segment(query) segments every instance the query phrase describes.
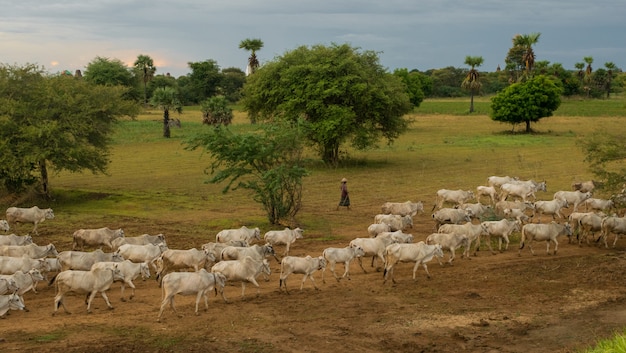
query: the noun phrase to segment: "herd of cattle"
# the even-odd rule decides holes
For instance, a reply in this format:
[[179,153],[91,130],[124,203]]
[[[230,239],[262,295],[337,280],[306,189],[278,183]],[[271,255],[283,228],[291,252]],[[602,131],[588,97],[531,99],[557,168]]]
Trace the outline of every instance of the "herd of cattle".
[[[303,274],[300,291],[308,277],[317,290],[313,273],[321,269],[323,283],[326,268],[330,269],[335,279],[350,278],[350,263],[355,259],[363,271],[367,272],[362,261],[364,257],[371,257],[371,267],[380,261],[379,269],[383,269],[383,284],[390,278],[395,283],[393,272],[398,263],[413,263],[412,280],[421,264],[429,278],[427,263],[435,257],[441,265],[445,250],[450,252],[448,262],[452,264],[457,250],[462,249],[461,257],[469,257],[473,246],[475,257],[482,239],[493,255],[492,241],[497,239],[499,252],[508,249],[510,234],[521,232],[519,254],[527,244],[533,256],[532,242],[546,241],[548,255],[553,242],[553,255],[558,251],[558,236],[566,235],[572,243],[575,237],[579,243],[602,240],[608,248],[607,238],[614,233],[614,247],[619,235],[626,234],[626,216],[619,217],[612,200],[593,198],[594,182],[572,184],[574,191],[557,191],[551,200],[537,200],[535,194],[539,191],[547,192],[546,183],[507,177],[492,176],[487,179],[489,186],[478,186],[475,191],[442,189],[437,192],[432,215],[434,223],[433,233],[425,237],[425,241],[414,242],[414,236],[403,232],[413,227],[413,218],[424,211],[423,202],[386,202],[367,229],[369,237],[352,239],[344,248],[325,248],[320,256],[289,256],[290,246],[303,237],[301,228],[268,231],[263,237],[265,245],[252,244],[261,241],[260,228],[223,229],[216,236],[215,241],[202,245],[201,249],[168,249],[164,234],[127,237],[122,229],[80,229],[73,233],[72,250],[58,252],[53,244],[35,245],[30,235],[0,235],[0,318],[10,310],[27,310],[23,295],[30,290],[36,292],[37,282],[46,281],[56,289],[53,316],[61,306],[68,313],[64,300],[67,292],[84,293],[88,313],[95,295],[100,293],[108,307],[113,308],[106,293],[114,282],[121,281],[121,300],[126,302],[125,287],[131,287],[130,300],[135,296],[134,280],[141,276],[145,280],[153,272],[162,291],[162,299],[158,316],[159,322],[167,305],[178,314],[173,301],[176,295],[196,295],[195,314],[203,297],[208,309],[208,293],[220,293],[225,303],[224,287],[227,282],[242,282],[241,297],[245,295],[246,284],[250,283],[259,289],[257,278],[263,274],[267,280],[271,272],[268,257],[274,257],[280,264],[279,288],[288,293],[287,279],[290,274]],[[6,233],[18,223],[34,223],[33,234],[37,234],[37,224],[54,217],[53,210],[35,207],[29,208],[8,207],[5,220],[0,220],[0,230]],[[336,263],[344,264],[344,273],[339,277],[335,271]],[[273,249],[278,245],[284,246],[281,260]],[[551,216],[552,221],[542,223],[543,216]],[[562,212],[571,207],[567,220]],[[96,249],[85,252],[85,247]],[[586,212],[578,212],[583,206]]]

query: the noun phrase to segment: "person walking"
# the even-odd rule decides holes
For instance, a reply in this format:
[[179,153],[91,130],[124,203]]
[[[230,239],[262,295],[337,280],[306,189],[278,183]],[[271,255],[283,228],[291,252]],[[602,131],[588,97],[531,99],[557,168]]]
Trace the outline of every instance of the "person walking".
[[337,211],[338,210],[340,206],[345,206],[349,211],[350,209],[350,201],[349,194],[347,186],[347,180],[348,179],[344,178],[341,181],[341,198],[339,203],[337,207]]

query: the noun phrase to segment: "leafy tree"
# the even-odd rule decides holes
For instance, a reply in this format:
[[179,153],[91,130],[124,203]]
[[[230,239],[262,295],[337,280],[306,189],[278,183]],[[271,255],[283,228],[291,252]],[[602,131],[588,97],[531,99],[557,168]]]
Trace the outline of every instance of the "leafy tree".
[[479,71],[475,69],[481,66],[484,60],[481,56],[466,56],[465,61],[466,65],[470,66],[470,70],[468,71],[467,75],[461,84],[462,87],[470,91],[470,108],[469,112],[472,113],[474,112],[474,95],[479,92],[480,88],[481,88],[480,75]]
[[230,68],[226,68],[222,70],[222,75],[223,75],[221,87],[221,93],[231,102],[238,102],[241,98],[241,91],[245,82],[246,78],[245,73],[239,68],[232,67]]
[[203,124],[214,125],[228,125],[232,122],[233,116],[232,108],[228,107],[228,103],[224,96],[217,96],[216,97],[212,97],[202,102],[201,106],[201,110],[203,115]]
[[221,84],[222,80],[222,75],[219,66],[216,61],[208,59],[202,62],[189,62],[188,64],[192,72],[188,75],[194,94],[192,103],[197,103],[208,98],[216,95]]
[[253,74],[258,68],[260,64],[256,55],[256,52],[262,48],[264,44],[261,39],[251,39],[247,38],[249,39],[242,40],[239,45],[239,49],[244,49],[251,52],[250,56],[248,60],[248,63],[246,71],[246,75]]
[[424,99],[424,93],[422,90],[422,79],[419,73],[414,71],[410,72],[406,69],[397,69],[392,73],[403,81],[407,88],[407,92],[414,107],[419,107],[421,103]]
[[561,103],[560,96],[562,89],[550,76],[538,75],[525,81],[512,84],[503,91],[492,97],[492,102],[491,106],[492,110],[491,116],[492,120],[508,123],[515,125],[521,123],[526,123],[526,133],[531,132],[530,122],[537,122],[542,118],[551,116]]
[[580,140],[580,145],[586,154],[585,161],[589,163],[589,168],[592,173],[604,182],[603,188],[609,191],[615,192],[624,187],[624,183],[626,183],[626,168],[624,162],[626,159],[626,141],[621,134],[607,131],[597,131]]
[[137,82],[131,70],[121,61],[117,59],[112,59],[100,57],[98,56],[88,64],[84,73],[83,72],[83,77],[87,82],[99,85],[112,86],[119,85],[128,88],[125,98],[138,100]]
[[607,77],[605,86],[606,90],[606,99],[610,98],[611,86],[614,72],[617,68],[617,66],[612,62],[607,62],[604,64],[607,71]]
[[524,80],[530,78],[535,64],[536,58],[533,47],[538,41],[541,33],[532,33],[523,35],[517,34],[512,38],[513,46],[509,51],[505,60],[507,65],[506,68],[511,74],[511,81],[516,82],[520,80]]
[[0,178],[9,192],[19,192],[35,184],[45,196],[50,197],[48,175],[50,169],[56,172],[64,171],[77,172],[88,169],[94,173],[105,173],[108,162],[110,138],[117,119],[124,116],[135,116],[138,112],[138,107],[135,102],[124,99],[127,87],[95,85],[84,80],[64,75],[49,76],[40,68],[34,65],[28,65],[23,67],[9,66],[0,66]]
[[433,88],[429,97],[459,97],[463,96],[463,92],[458,82],[462,82],[466,74],[466,70],[450,66],[440,69],[429,70],[425,72],[431,79]]
[[148,101],[147,94],[147,85],[153,78],[156,71],[156,67],[154,65],[153,60],[150,56],[146,55],[140,54],[134,63],[134,67],[143,84],[144,102],[147,106]]
[[342,45],[334,44],[328,47],[320,45],[310,47],[302,46],[285,54],[260,68],[255,74],[248,77],[244,90],[244,98],[242,102],[251,117],[267,120],[283,119],[293,121],[303,118],[303,127],[306,138],[317,150],[323,161],[336,165],[339,160],[340,146],[349,141],[356,149],[365,149],[375,145],[382,136],[391,142],[407,129],[409,122],[403,116],[412,109],[406,90],[400,79],[385,71],[380,64],[376,53],[371,51],[360,52],[346,44]]
[[151,104],[159,109],[163,110],[163,137],[168,138],[171,136],[170,127],[170,118],[169,114],[170,110],[174,110],[179,113],[182,113],[182,105],[178,97],[177,91],[173,88],[169,87],[166,87],[155,90],[151,99]]
[[592,75],[593,69],[591,65],[593,62],[593,57],[589,56],[583,58],[584,62],[587,64],[583,77],[583,83],[585,84],[584,89],[586,92],[587,98],[589,98],[591,93],[592,87],[593,76]]
[[240,188],[252,191],[254,200],[261,204],[267,215],[270,224],[279,224],[283,219],[292,222],[301,208],[302,188],[302,180],[309,172],[303,167],[302,150],[302,137],[299,129],[286,122],[271,124],[260,124],[261,130],[242,134],[235,134],[226,128],[218,126],[207,133],[194,138],[188,141],[187,149],[192,150],[202,148],[210,153],[213,161],[210,168],[210,173],[213,177],[208,181],[213,183],[228,182],[222,192],[234,191]]

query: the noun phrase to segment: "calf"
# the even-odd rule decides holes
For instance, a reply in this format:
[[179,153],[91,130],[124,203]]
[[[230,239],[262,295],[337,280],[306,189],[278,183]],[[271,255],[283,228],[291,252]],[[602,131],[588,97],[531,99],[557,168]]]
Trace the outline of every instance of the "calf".
[[497,199],[498,199],[498,193],[496,187],[492,186],[477,186],[476,198],[480,203],[480,197],[482,196],[488,196],[491,204],[495,204]]
[[69,292],[84,293],[88,294],[87,305],[87,312],[91,314],[91,304],[98,291],[102,295],[109,309],[114,309],[105,293],[110,287],[114,280],[124,280],[123,274],[116,267],[112,269],[94,269],[89,271],[71,270],[62,271],[56,277],[54,281],[56,288],[56,295],[54,301],[55,308],[52,316],[56,315],[59,307],[61,305],[66,313],[70,313],[67,309],[64,303],[64,295]]
[[385,254],[385,268],[383,278],[383,285],[387,280],[389,276],[395,284],[396,282],[393,275],[393,271],[397,263],[404,262],[415,262],[412,273],[414,282],[416,279],[416,272],[420,264],[424,267],[426,273],[429,279],[431,277],[428,271],[426,263],[432,260],[433,256],[440,258],[444,256],[440,244],[429,245],[422,242],[406,244],[392,244],[387,247]]
[[133,280],[141,276],[144,281],[150,277],[150,272],[148,263],[144,262],[136,263],[129,260],[125,260],[121,262],[99,262],[94,264],[91,269],[113,269],[117,267],[122,274],[124,278],[121,285],[121,301],[125,302],[126,300],[124,295],[125,289],[125,285],[128,285],[131,289],[131,294],[129,299],[133,299],[135,295],[135,287]]
[[[353,259],[361,257],[365,255],[364,249],[359,246],[351,247],[353,246],[349,246],[344,248],[327,248],[323,251],[322,255],[325,260],[327,264],[330,264],[330,269],[334,276],[337,281],[340,281],[340,279],[345,277],[350,279],[349,272],[349,267],[350,263]],[[336,263],[344,263],[344,274],[338,278],[334,270]],[[323,283],[326,283],[324,277],[325,267],[322,272],[322,279]]]
[[562,225],[555,222],[552,222],[548,224],[527,224],[523,226],[518,255],[521,256],[521,252],[526,242],[528,242],[528,246],[532,254],[535,255],[531,244],[533,240],[546,241],[547,247],[547,253],[550,254],[550,242],[553,242],[555,246],[553,254],[556,255],[558,248],[557,236],[564,235],[571,236],[572,234],[570,225],[566,223]]
[[222,273],[209,273],[203,268],[196,272],[173,272],[168,274],[163,277],[162,286],[162,300],[157,322],[161,322],[161,318],[165,307],[169,304],[174,313],[182,317],[177,311],[174,304],[174,299],[177,294],[184,295],[196,295],[195,310],[195,315],[199,315],[198,310],[200,299],[204,297],[206,311],[208,311],[208,300],[207,296],[208,292],[214,289],[220,292],[225,300],[223,292],[225,284],[226,278]]
[[[211,268],[211,272],[216,273],[220,273],[224,275],[227,281],[241,281],[242,285],[242,297],[244,299],[246,283],[248,282],[253,284],[257,289],[256,295],[259,296],[260,292],[260,287],[256,280],[256,279],[261,273],[265,273],[268,277],[271,273],[271,270],[269,266],[269,262],[265,259],[259,261],[249,257],[247,257],[241,260],[230,260],[218,262]],[[224,300],[227,301],[223,294],[222,295]]]
[[[450,256],[448,262],[451,265],[455,257],[455,251],[457,248],[464,247],[465,250],[462,254],[462,259],[465,255],[469,246],[469,241],[466,235],[462,234],[452,233],[443,233],[442,232],[430,234],[426,239],[426,244],[432,245],[437,244],[441,245],[442,250],[450,250]],[[437,259],[440,265],[442,265],[441,259],[438,257]]]
[[304,283],[308,277],[310,278],[313,285],[316,290],[319,290],[313,277],[313,273],[318,270],[323,270],[326,265],[326,260],[321,256],[314,258],[310,256],[302,257],[284,256],[281,262],[281,269],[279,287],[282,291],[283,286],[286,293],[288,293],[286,278],[292,273],[304,275],[301,284],[300,290],[302,291]]

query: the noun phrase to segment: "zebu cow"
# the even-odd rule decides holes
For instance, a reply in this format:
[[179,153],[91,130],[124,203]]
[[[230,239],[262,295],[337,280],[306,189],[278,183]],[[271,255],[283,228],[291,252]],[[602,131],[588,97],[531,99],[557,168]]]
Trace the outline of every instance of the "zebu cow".
[[471,218],[475,219],[480,220],[484,217],[488,217],[488,216],[493,214],[493,208],[489,205],[484,205],[480,203],[464,203],[458,206],[459,209],[467,210],[471,210]]
[[10,227],[7,221],[5,220],[0,220],[0,231],[7,232],[10,230]]
[[[330,269],[334,277],[338,281],[344,277],[350,279],[349,270],[350,262],[356,258],[362,257],[365,253],[363,249],[359,246],[353,247],[349,246],[344,248],[335,248],[333,247],[325,249],[322,254],[323,258],[327,261],[325,262],[330,265]],[[343,263],[345,268],[344,273],[341,277],[337,277],[337,276],[334,270],[336,263]],[[326,283],[324,277],[325,267],[322,272],[322,279],[323,283]]]
[[[442,250],[450,250],[450,256],[448,262],[451,265],[455,257],[455,252],[457,248],[464,247],[464,251],[462,254],[462,259],[468,251],[469,245],[469,241],[466,235],[462,234],[450,233],[440,233],[433,233],[427,236],[426,240],[426,244],[432,245],[437,244],[441,245]],[[440,265],[442,265],[441,258],[438,257],[437,259]]]
[[184,295],[196,295],[195,310],[195,316],[199,315],[198,311],[200,299],[204,296],[205,306],[205,310],[208,311],[208,301],[207,294],[214,289],[222,294],[223,299],[226,301],[223,292],[225,284],[226,278],[222,273],[210,273],[203,268],[196,272],[175,272],[169,273],[163,277],[162,286],[162,300],[157,322],[161,322],[161,318],[165,307],[169,304],[174,313],[182,317],[177,311],[174,304],[174,299],[177,294]]
[[0,256],[4,256],[21,257],[25,255],[33,259],[43,258],[50,256],[57,256],[58,253],[54,245],[51,243],[44,246],[39,246],[35,244],[21,245],[0,245]]
[[18,271],[27,272],[32,269],[36,269],[42,272],[48,271],[49,269],[48,264],[45,258],[36,259],[32,259],[26,255],[21,257],[0,256],[0,274],[6,274],[10,275]]
[[444,203],[448,202],[456,205],[460,205],[470,200],[475,199],[475,196],[473,192],[468,190],[457,190],[441,189],[437,191],[436,202],[432,210],[436,208],[440,209],[443,207]]
[[568,205],[573,205],[573,211],[576,212],[578,211],[578,206],[584,202],[588,199],[592,197],[592,193],[591,192],[569,191],[557,191],[552,198],[556,199],[565,200]]
[[0,235],[0,245],[25,245],[32,244],[33,242],[32,237],[29,235],[24,236],[20,236],[13,234],[9,234],[11,235]]
[[24,310],[25,307],[23,302],[17,294],[11,294],[7,295],[0,295],[0,318],[4,318],[6,313],[10,310]]
[[521,222],[517,220],[502,219],[498,221],[488,221],[480,222],[486,236],[487,241],[486,241],[490,251],[494,255],[496,254],[491,245],[491,237],[498,237],[498,248],[501,253],[502,251],[502,243],[503,239],[505,243],[505,250],[509,249],[508,248],[509,242],[509,236],[512,232],[516,231],[520,231]]
[[407,214],[406,216],[394,215],[379,214],[375,216],[374,223],[384,224],[382,223],[389,225],[391,231],[403,230],[409,228],[413,228],[413,218]]
[[144,262],[147,264],[151,265],[156,274],[156,266],[154,263],[157,258],[161,256],[162,253],[168,249],[166,245],[162,243],[157,245],[149,244],[144,245],[124,244],[118,248],[117,253],[121,255],[124,259],[129,260],[136,263]]
[[439,210],[432,214],[432,217],[435,221],[435,230],[438,230],[442,224],[458,224],[466,222],[471,222],[472,213],[471,210],[467,210],[450,208],[443,208]]
[[326,260],[321,256],[314,258],[310,256],[303,257],[285,256],[281,262],[281,269],[279,285],[279,289],[284,288],[285,292],[288,293],[286,278],[292,273],[304,275],[301,284],[300,290],[302,291],[304,283],[309,277],[315,289],[319,290],[313,277],[313,273],[318,270],[323,270],[326,266]]
[[302,234],[303,230],[298,227],[294,229],[286,228],[283,230],[273,230],[269,231],[264,234],[264,240],[268,243],[273,246],[280,245],[285,245],[285,249],[282,256],[287,256],[291,245],[298,239],[302,239],[303,235]]
[[124,244],[143,245],[153,244],[154,245],[162,244],[167,245],[164,234],[151,235],[147,234],[144,234],[139,236],[133,237],[120,237],[115,239],[111,242],[112,246],[112,251],[116,251],[119,247]]
[[221,261],[221,254],[224,248],[229,246],[244,247],[249,245],[244,241],[238,241],[230,241],[226,243],[211,242],[203,244],[201,248],[206,251],[211,256],[215,258],[215,261]]
[[[37,293],[36,288],[37,283],[44,280],[43,276],[40,271],[36,269],[33,269],[27,272],[18,271],[11,275],[1,275],[1,278],[14,281],[18,288],[18,290],[14,293],[19,296],[22,301],[24,301],[23,295],[31,290],[35,293]],[[25,306],[24,310],[29,311]]]
[[380,260],[384,267],[384,253],[387,246],[398,241],[393,238],[393,237],[380,234],[375,238],[356,238],[350,241],[349,246],[353,248],[361,248],[364,252],[362,256],[357,257],[359,265],[362,269],[364,273],[367,273],[362,264],[362,257],[372,257],[371,266],[373,268],[377,256]]
[[108,269],[101,269],[97,268],[89,271],[69,270],[60,272],[56,277],[54,281],[56,288],[56,294],[54,304],[55,309],[52,315],[56,314],[60,304],[66,313],[70,313],[67,309],[64,303],[64,297],[66,293],[71,292],[89,294],[87,301],[87,312],[91,314],[91,304],[98,291],[104,299],[109,309],[114,309],[105,293],[110,287],[114,280],[124,280],[123,275],[118,268]]
[[535,255],[535,254],[532,248],[532,244],[533,240],[546,241],[547,247],[547,253],[550,254],[550,242],[553,242],[555,246],[553,255],[556,255],[558,248],[558,244],[557,237],[561,235],[572,236],[571,229],[569,223],[559,224],[555,222],[552,222],[548,224],[527,224],[523,226],[518,255],[521,256],[521,252],[526,242],[528,242],[528,246],[532,254]]
[[215,261],[215,257],[207,250],[199,250],[195,248],[185,250],[171,249],[165,250],[157,260],[158,268],[156,275],[156,279],[160,284],[163,276],[168,273],[175,270],[186,269],[193,268],[196,272],[202,268],[207,268],[209,264]]
[[224,243],[233,240],[242,240],[249,244],[254,240],[260,241],[260,231],[259,227],[251,229],[243,225],[241,228],[235,229],[226,229],[219,232],[216,236],[216,242]]
[[78,270],[89,271],[92,267],[94,263],[107,261],[112,262],[120,262],[125,260],[119,253],[104,253],[102,250],[98,249],[92,252],[72,251],[62,251],[58,256],[60,266],[62,271],[69,270]]
[[498,176],[491,176],[487,178],[488,184],[490,186],[497,188],[506,183],[511,183],[519,180],[518,177],[512,177],[506,176],[502,177]]
[[500,201],[504,201],[510,196],[520,198],[524,202],[528,201],[530,197],[534,200],[536,198],[535,193],[538,191],[546,191],[546,185],[545,181],[541,183],[525,182],[518,181],[513,183],[508,183],[501,185]]
[[538,215],[537,219],[537,223],[539,223],[540,219],[543,214],[552,215],[553,220],[555,220],[557,215],[559,219],[563,217],[560,212],[561,209],[569,207],[568,201],[564,199],[554,199],[549,201],[541,200],[534,202],[534,207],[533,218]]
[[381,214],[392,214],[404,216],[408,215],[412,217],[419,213],[424,211],[422,202],[415,202],[407,201],[402,203],[388,202],[384,203],[381,207]]
[[38,235],[37,228],[38,224],[43,222],[47,219],[54,219],[54,214],[51,208],[44,209],[40,209],[38,206],[34,206],[30,208],[25,208],[11,207],[6,210],[6,219],[10,227],[14,228],[17,223],[33,223],[34,227],[32,231],[34,234]]
[[471,222],[467,222],[463,224],[444,224],[439,227],[438,232],[441,233],[448,233],[464,235],[467,237],[467,246],[465,249],[464,256],[469,259],[469,253],[473,242],[476,241],[476,245],[474,251],[473,256],[475,256],[480,246],[480,236],[486,234],[481,224],[474,224]]
[[[230,260],[218,262],[211,268],[211,272],[216,273],[220,273],[224,275],[227,281],[237,282],[241,280],[242,286],[242,298],[244,298],[245,292],[246,282],[252,283],[257,289],[256,295],[259,296],[260,292],[260,287],[256,280],[257,277],[262,273],[268,276],[272,273],[267,258],[260,261],[247,257],[241,260]],[[227,301],[223,294],[222,295],[224,300]]]
[[391,228],[388,224],[384,223],[375,223],[368,226],[368,234],[372,237],[376,237],[379,233],[386,232],[390,232]]
[[594,180],[590,180],[588,181],[580,182],[576,182],[572,183],[572,190],[579,191],[584,193],[587,192],[591,192],[595,189],[596,185],[597,182],[593,181]]
[[584,203],[587,211],[591,210],[592,211],[601,211],[608,212],[614,208],[615,208],[615,204],[613,200],[607,199],[592,198],[588,198]]
[[277,258],[274,250],[271,244],[268,243],[261,246],[256,244],[249,247],[240,247],[228,246],[223,249],[221,253],[220,260],[240,260],[246,257],[251,257],[255,260],[260,261],[271,255],[279,262],[280,262]]
[[99,247],[106,246],[112,250],[113,248],[112,241],[117,238],[124,237],[125,235],[122,229],[113,230],[107,227],[95,229],[80,229],[74,232],[73,237],[72,250],[76,250],[78,246],[83,251],[85,245]]
[[524,224],[529,222],[531,218],[527,215],[520,209],[511,209],[507,208],[505,209],[504,210],[504,217],[510,219],[515,219],[519,221]]
[[607,241],[608,236],[612,233],[616,235],[612,247],[615,247],[617,241],[620,234],[626,234],[626,217],[609,216],[603,219],[601,225],[601,236],[604,240],[604,244],[606,248],[608,248]]
[[580,247],[583,237],[588,245],[589,245],[588,235],[591,234],[592,238],[595,238],[595,233],[602,230],[601,225],[602,225],[602,221],[605,217],[604,214],[597,214],[593,212],[583,214],[577,221],[580,233],[578,238]]
[[94,264],[91,269],[113,269],[117,267],[122,274],[124,278],[121,285],[121,301],[125,302],[126,300],[124,294],[126,284],[131,288],[131,294],[129,299],[133,299],[135,295],[135,290],[136,286],[134,285],[133,280],[141,276],[144,281],[150,277],[150,272],[148,264],[144,262],[136,263],[129,260],[125,260],[121,262],[99,262]]
[[387,280],[389,276],[395,284],[396,282],[393,275],[393,271],[397,263],[404,262],[415,262],[413,269],[413,280],[416,281],[416,272],[420,264],[424,267],[424,268],[429,279],[431,277],[428,271],[426,263],[432,260],[433,257],[443,258],[443,252],[441,247],[439,244],[431,245],[426,244],[421,241],[417,243],[405,244],[396,243],[388,246],[385,253],[385,267],[383,285]]
[[502,217],[506,216],[504,212],[507,209],[518,209],[524,213],[528,210],[534,210],[534,204],[530,202],[512,201],[508,201],[498,201],[495,206],[495,211],[496,215]]
[[4,278],[5,275],[1,275],[3,276],[0,276],[0,295],[3,295],[16,292],[19,288],[16,282],[11,278]]
[[477,190],[476,194],[476,198],[480,203],[480,200],[481,196],[485,196],[489,197],[491,204],[495,204],[497,199],[498,199],[498,192],[495,186],[479,186],[475,189]]

